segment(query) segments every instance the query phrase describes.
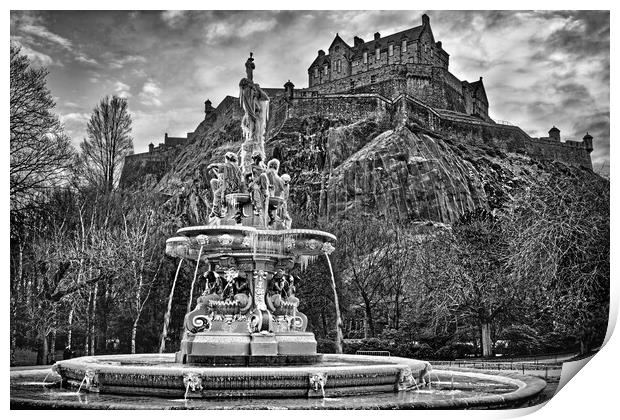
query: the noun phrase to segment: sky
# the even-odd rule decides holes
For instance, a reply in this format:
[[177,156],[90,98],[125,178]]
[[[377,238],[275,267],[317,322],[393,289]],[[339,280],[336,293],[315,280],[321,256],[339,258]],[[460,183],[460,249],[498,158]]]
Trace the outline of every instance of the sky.
[[534,137],[545,136],[553,124],[559,128],[563,139],[581,140],[587,130],[594,138],[593,165],[598,172],[609,174],[610,44],[609,11],[570,11],[299,11],[11,11],[10,16],[11,41],[19,45],[36,66],[45,66],[49,70],[48,85],[56,101],[56,111],[76,147],[86,135],[86,123],[99,100],[106,95],[119,95],[127,98],[133,122],[134,149],[136,153],[147,151],[149,143],[160,144],[166,132],[171,136],[182,136],[194,130],[204,117],[204,101],[209,98],[215,107],[227,95],[238,96],[238,81],[245,75],[244,64],[249,52],[254,52],[256,68],[253,78],[263,87],[281,87],[290,79],[298,89],[308,86],[307,69],[321,49],[327,50],[336,33],[351,45],[355,35],[369,41],[378,30],[383,36],[420,25],[422,13],[428,14],[435,38],[450,55],[450,71],[461,80],[475,81],[482,75],[489,101],[489,113],[492,118],[512,122]]

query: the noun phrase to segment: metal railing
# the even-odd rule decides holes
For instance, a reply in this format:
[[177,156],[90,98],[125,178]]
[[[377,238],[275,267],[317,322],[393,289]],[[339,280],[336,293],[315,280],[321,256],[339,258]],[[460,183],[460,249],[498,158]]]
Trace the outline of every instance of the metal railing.
[[556,378],[560,376],[562,366],[561,362],[542,363],[534,362],[503,362],[465,361],[429,361],[433,367],[454,367],[476,369],[494,371],[515,371],[526,375],[526,371],[534,371],[533,375],[548,379],[552,377]]
[[389,351],[369,351],[357,350],[355,354],[358,355],[378,356],[384,356],[391,357],[391,355]]

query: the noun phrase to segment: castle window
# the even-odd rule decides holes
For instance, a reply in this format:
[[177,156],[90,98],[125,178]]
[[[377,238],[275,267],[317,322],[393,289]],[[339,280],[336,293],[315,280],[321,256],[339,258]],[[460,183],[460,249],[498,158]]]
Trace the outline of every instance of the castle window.
[[341,61],[340,58],[337,62],[337,70],[340,74],[342,68],[341,65]]
[[328,75],[328,66],[326,65],[324,65],[324,75]]
[[372,84],[376,82],[376,75],[371,75],[370,79],[370,83]]
[[380,59],[380,48],[376,48],[375,53],[375,57],[376,61],[379,61]]
[[362,60],[364,64],[367,64],[368,62],[368,56],[367,52],[363,52],[363,60]]
[[318,67],[315,67],[314,70],[314,77],[317,78],[319,77],[319,71]]
[[388,56],[393,56],[393,44],[389,44],[388,47]]
[[334,50],[335,52],[339,52],[340,48],[340,46],[335,46]]
[[407,50],[407,41],[406,39],[402,41],[401,48],[401,52],[406,52]]

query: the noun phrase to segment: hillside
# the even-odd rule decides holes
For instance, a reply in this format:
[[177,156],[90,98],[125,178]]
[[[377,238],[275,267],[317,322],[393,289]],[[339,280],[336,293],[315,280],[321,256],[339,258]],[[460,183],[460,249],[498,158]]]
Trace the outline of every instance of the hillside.
[[[509,150],[493,141],[472,139],[471,133],[461,136],[453,129],[447,134],[424,128],[411,119],[405,122],[394,117],[393,113],[371,114],[363,118],[355,119],[331,115],[297,115],[293,117],[272,119],[268,128],[266,146],[267,155],[282,160],[281,173],[289,173],[292,179],[291,208],[298,227],[315,224],[322,219],[344,218],[363,213],[405,221],[432,221],[452,224],[463,214],[478,208],[492,210],[503,205],[517,188],[537,181],[547,173],[557,171],[592,172],[588,169],[569,166],[559,162],[534,159],[520,150]],[[187,224],[205,224],[211,204],[211,195],[206,168],[209,163],[221,161],[226,152],[240,150],[241,136],[239,112],[231,112],[202,122],[198,127],[195,141],[184,148],[160,179],[155,188],[182,205],[177,207],[186,217]]]

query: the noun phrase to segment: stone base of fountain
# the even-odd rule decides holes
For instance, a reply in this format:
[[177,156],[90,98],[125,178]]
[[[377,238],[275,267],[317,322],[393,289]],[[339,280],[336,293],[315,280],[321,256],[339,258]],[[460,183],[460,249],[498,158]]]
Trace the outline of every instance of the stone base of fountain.
[[[247,356],[190,356],[184,363],[191,366],[210,367],[239,367],[292,366],[308,366],[318,364],[322,362],[323,358],[323,354],[316,354],[312,355],[287,355],[265,356],[257,356],[253,355]],[[180,354],[176,353],[177,361]]]
[[269,360],[279,359],[292,361],[296,365],[295,358],[302,360],[315,360],[317,355],[316,351],[317,343],[313,333],[307,332],[287,332],[275,333],[263,332],[259,333],[212,331],[194,333],[186,333],[182,341],[180,351],[176,353],[176,361],[180,363],[217,365],[217,361],[222,361],[229,366],[229,360],[236,360],[235,365],[249,366],[248,357],[253,357],[253,361],[259,361],[258,356],[265,357]]

